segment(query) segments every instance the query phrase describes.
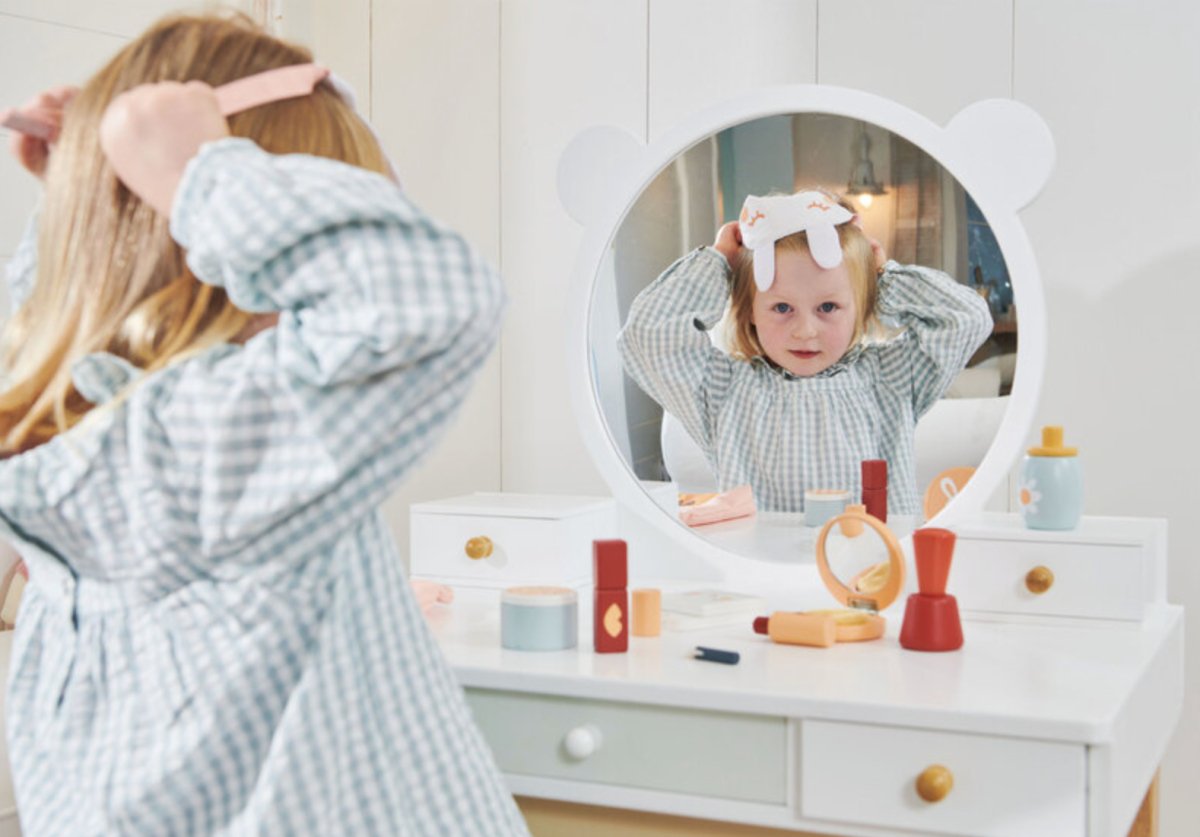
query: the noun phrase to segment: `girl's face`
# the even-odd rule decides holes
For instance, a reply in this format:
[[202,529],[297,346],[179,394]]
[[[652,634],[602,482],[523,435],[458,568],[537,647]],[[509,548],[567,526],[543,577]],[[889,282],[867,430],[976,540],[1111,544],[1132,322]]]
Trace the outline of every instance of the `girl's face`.
[[797,376],[812,376],[835,364],[849,350],[857,319],[857,310],[845,261],[834,269],[822,269],[807,252],[776,249],[776,279],[767,291],[756,293],[752,307],[752,320],[760,343],[769,359],[780,367]]

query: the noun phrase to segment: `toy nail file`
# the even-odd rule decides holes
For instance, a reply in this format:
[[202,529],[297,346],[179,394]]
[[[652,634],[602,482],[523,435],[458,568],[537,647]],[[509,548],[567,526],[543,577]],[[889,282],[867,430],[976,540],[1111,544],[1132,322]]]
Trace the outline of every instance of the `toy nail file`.
[[0,110],[0,125],[11,130],[50,142],[57,138],[59,127],[55,122],[31,112],[14,108]]
[[695,646],[695,652],[694,659],[702,660],[732,665],[737,664],[740,660],[740,653],[733,651],[729,651],[699,646]]
[[747,196],[739,220],[739,227],[743,244],[752,250],[755,282],[760,291],[766,291],[775,279],[775,241],[799,232],[806,232],[810,254],[821,268],[832,269],[842,263],[842,251],[836,227],[853,219],[853,214],[821,191],[803,191],[789,196]]
[[222,115],[229,116],[268,103],[310,95],[317,84],[329,76],[330,70],[319,65],[310,63],[277,68],[243,78],[216,88],[215,92]]

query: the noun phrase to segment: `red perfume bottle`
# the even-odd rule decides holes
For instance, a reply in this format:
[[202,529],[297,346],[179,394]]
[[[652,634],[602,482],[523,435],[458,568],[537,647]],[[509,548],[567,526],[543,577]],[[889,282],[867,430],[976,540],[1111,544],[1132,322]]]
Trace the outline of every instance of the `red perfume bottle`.
[[594,649],[596,653],[622,653],[628,650],[629,620],[627,586],[627,546],[625,540],[597,540],[593,542],[594,598],[593,618],[594,622]]
[[955,536],[950,530],[936,528],[922,528],[913,533],[914,550],[920,591],[909,596],[899,641],[903,648],[920,651],[947,651],[959,649],[963,643],[961,623],[955,598],[944,592],[953,555]]

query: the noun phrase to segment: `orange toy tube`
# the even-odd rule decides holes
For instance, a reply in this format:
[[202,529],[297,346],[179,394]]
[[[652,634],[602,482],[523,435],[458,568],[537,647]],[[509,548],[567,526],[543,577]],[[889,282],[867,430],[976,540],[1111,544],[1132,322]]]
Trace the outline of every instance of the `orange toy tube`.
[[837,638],[835,619],[828,615],[804,613],[774,612],[767,621],[766,633],[774,641],[778,643],[823,647],[833,646]]

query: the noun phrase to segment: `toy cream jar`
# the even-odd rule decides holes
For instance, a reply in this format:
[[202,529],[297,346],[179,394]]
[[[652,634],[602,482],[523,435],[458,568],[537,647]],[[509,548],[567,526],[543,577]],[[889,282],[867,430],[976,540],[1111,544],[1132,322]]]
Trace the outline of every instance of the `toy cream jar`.
[[825,489],[811,489],[804,492],[804,522],[807,527],[821,527],[830,519],[842,513],[851,499],[849,490]]
[[1045,426],[1042,431],[1042,445],[1029,449],[1020,472],[1018,501],[1020,513],[1027,528],[1043,530],[1070,530],[1078,524],[1083,507],[1083,484],[1081,467],[1076,448],[1063,446],[1063,428],[1059,426]]
[[577,645],[578,615],[577,593],[571,588],[547,586],[521,586],[506,588],[501,594],[501,646],[507,649],[525,651],[553,651],[573,648]]

